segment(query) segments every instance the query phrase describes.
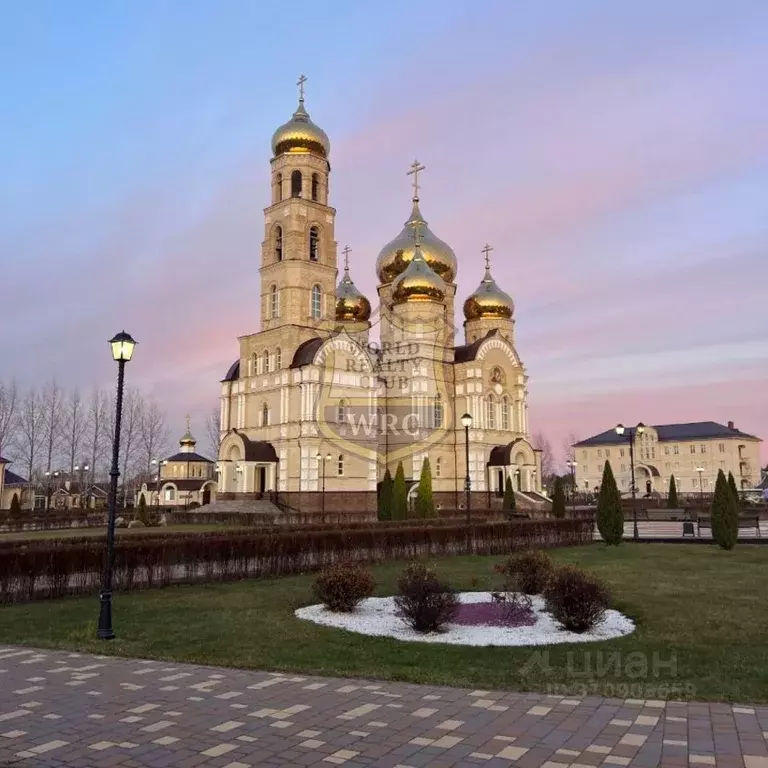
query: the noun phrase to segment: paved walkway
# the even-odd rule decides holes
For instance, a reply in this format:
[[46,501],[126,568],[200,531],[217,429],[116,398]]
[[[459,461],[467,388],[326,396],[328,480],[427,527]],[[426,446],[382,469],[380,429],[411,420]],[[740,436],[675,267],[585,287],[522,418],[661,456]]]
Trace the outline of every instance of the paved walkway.
[[518,694],[265,673],[0,647],[0,766],[103,768],[192,768],[196,766],[223,768],[332,765],[431,768],[458,766],[557,768],[588,766],[669,766],[673,768],[768,768],[768,707],[597,698],[573,699],[536,694]]

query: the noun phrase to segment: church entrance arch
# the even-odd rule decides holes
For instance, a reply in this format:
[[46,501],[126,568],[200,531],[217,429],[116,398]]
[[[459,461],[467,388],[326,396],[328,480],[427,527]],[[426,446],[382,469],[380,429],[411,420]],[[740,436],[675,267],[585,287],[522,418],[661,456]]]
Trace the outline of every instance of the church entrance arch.
[[496,492],[497,496],[503,496],[505,488],[505,474],[503,468],[498,468],[496,471]]

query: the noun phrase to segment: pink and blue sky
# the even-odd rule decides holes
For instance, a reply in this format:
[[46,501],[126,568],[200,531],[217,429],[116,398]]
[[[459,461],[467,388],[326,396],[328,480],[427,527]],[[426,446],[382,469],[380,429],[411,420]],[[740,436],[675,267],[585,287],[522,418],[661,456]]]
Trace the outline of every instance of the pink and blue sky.
[[55,375],[65,386],[112,385],[114,370],[105,340],[124,327],[140,342],[128,379],[168,408],[179,433],[190,410],[202,435],[204,414],[217,402],[219,380],[238,353],[237,336],[258,330],[262,209],[269,201],[270,136],[295,108],[295,79],[307,74],[307,109],[332,139],[332,204],[338,209],[337,241],[351,246],[353,279],[371,297],[375,296],[374,262],[380,248],[398,232],[410,209],[407,169],[415,156],[424,163],[422,209],[434,232],[458,254],[461,301],[482,279],[482,246],[492,243],[495,277],[516,301],[518,350],[529,371],[531,426],[547,435],[557,452],[571,430],[583,438],[620,422],[733,421],[742,429],[768,439],[768,4],[764,0],[607,2],[598,0],[355,2],[270,4],[249,0],[174,0],[149,3],[9,0],[2,5],[0,160],[0,377],[26,384]]

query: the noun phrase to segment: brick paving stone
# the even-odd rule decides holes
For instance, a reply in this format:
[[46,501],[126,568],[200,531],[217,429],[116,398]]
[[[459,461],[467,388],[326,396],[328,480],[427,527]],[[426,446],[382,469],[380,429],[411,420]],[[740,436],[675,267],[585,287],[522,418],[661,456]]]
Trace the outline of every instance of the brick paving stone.
[[186,768],[280,768],[315,766],[445,768],[480,766],[484,768],[600,767],[671,768],[768,768],[768,708],[741,703],[663,702],[588,697],[569,699],[541,694],[481,691],[247,671],[2,647],[0,651],[0,764],[28,768]]

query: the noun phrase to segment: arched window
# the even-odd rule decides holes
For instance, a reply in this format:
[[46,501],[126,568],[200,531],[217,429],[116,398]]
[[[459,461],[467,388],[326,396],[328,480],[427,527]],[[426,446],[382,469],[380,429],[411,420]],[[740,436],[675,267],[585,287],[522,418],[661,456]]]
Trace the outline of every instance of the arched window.
[[275,370],[282,370],[282,352],[280,347],[277,347],[275,354]]
[[489,395],[486,400],[486,429],[496,429],[496,403],[493,396]]
[[279,225],[275,229],[275,258],[277,262],[282,261],[283,257],[283,240],[282,229]]
[[273,284],[270,289],[270,317],[274,319],[278,318],[279,314],[279,290],[275,284]]
[[443,458],[439,457],[436,459],[435,466],[435,476],[436,478],[440,478],[442,474],[442,459]]
[[501,402],[501,410],[502,430],[510,430],[510,417],[509,400],[507,396],[504,396]]
[[174,501],[175,499],[175,490],[173,487],[169,487],[165,489],[165,500],[168,501]]
[[283,198],[282,187],[283,179],[281,173],[277,173],[275,180],[275,202],[281,202]]
[[343,476],[344,474],[344,456],[339,454],[338,459],[338,463],[337,472],[338,476]]
[[317,262],[319,259],[319,231],[317,227],[314,226],[310,228],[309,237],[309,260]]
[[265,402],[262,407],[261,414],[261,427],[265,427],[269,426],[269,410],[268,406]]
[[433,423],[435,428],[439,428],[442,427],[444,414],[443,409],[443,405],[441,396],[438,392],[434,399],[433,406]]
[[321,290],[319,285],[314,285],[311,290],[311,317],[314,319],[320,319],[322,312],[322,299]]
[[296,198],[300,198],[302,195],[302,173],[298,170],[294,170],[291,175],[291,197]]
[[258,359],[256,353],[253,353],[251,360],[251,364],[250,366],[251,370],[250,372],[252,376],[256,375],[258,371]]
[[263,363],[263,373],[270,373],[270,355],[268,350],[264,350],[262,355]]
[[319,188],[319,177],[317,173],[313,173],[311,181],[311,198],[314,202],[318,200]]
[[344,424],[346,421],[346,401],[342,399],[339,402],[337,408],[337,424]]

